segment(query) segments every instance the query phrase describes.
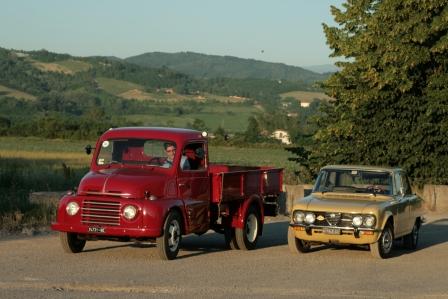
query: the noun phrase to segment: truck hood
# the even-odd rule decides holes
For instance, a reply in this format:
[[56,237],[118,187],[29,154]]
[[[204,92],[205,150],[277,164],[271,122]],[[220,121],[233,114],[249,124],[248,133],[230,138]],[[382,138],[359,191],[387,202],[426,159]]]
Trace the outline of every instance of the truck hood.
[[118,196],[128,198],[142,198],[146,196],[153,195],[160,197],[164,195],[165,187],[170,180],[168,175],[161,173],[155,173],[145,169],[131,169],[122,168],[118,169],[106,169],[98,171],[91,171],[84,176],[79,185],[78,193],[80,195]]
[[367,213],[372,212],[383,202],[391,200],[390,196],[367,194],[337,193],[314,193],[298,202],[299,207],[296,209],[303,209],[311,211],[327,211],[349,213]]

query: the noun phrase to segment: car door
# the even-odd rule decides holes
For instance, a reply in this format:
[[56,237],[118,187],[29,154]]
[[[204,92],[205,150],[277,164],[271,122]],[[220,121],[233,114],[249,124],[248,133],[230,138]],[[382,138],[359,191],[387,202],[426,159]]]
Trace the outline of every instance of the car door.
[[394,234],[396,237],[401,236],[407,231],[407,227],[409,220],[409,199],[405,193],[403,188],[402,173],[400,172],[395,172],[394,177],[394,201],[393,205],[394,205],[393,211],[394,215]]
[[[184,203],[186,212],[187,222],[189,226],[189,232],[203,232],[209,229],[209,217],[210,191],[210,186],[207,166],[206,163],[206,146],[204,142],[194,142],[186,145],[182,151],[182,159],[181,159],[178,171],[178,188],[180,196]],[[187,167],[184,166],[188,163]]]

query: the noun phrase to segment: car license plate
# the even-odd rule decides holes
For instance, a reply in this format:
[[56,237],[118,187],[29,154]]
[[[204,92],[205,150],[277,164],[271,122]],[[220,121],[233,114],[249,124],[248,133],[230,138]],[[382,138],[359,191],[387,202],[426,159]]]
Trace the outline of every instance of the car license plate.
[[105,233],[105,228],[101,227],[88,227],[88,232],[95,233]]
[[340,235],[341,231],[339,228],[323,228],[323,232],[324,234],[335,235]]

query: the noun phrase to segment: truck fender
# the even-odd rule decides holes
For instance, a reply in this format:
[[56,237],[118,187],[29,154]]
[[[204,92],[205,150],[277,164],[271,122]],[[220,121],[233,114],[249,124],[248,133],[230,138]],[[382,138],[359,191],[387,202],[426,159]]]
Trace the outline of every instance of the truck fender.
[[166,200],[161,200],[157,203],[152,202],[148,202],[145,208],[144,214],[148,215],[146,216],[144,222],[144,226],[156,226],[159,231],[159,235],[162,235],[162,231],[164,223],[170,211],[175,210],[179,212],[182,218],[183,222],[183,233],[185,233],[187,226],[184,206],[182,200],[178,199],[168,199],[170,200],[164,199]]
[[262,197],[257,194],[253,194],[241,204],[238,210],[238,214],[237,217],[233,217],[232,223],[232,227],[243,229],[244,227],[244,219],[246,215],[249,208],[253,205],[257,207],[258,209],[259,214],[260,218],[261,228],[259,231],[260,236],[262,233],[264,221],[264,215],[263,204],[261,198]]

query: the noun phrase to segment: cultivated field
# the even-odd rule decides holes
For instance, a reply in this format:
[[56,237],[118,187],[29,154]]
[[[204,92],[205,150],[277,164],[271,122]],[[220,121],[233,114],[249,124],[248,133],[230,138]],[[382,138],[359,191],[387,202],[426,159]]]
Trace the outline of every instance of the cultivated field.
[[280,95],[282,99],[285,99],[289,97],[296,99],[302,103],[309,103],[317,99],[324,100],[329,100],[332,98],[321,92],[317,92],[299,91],[294,91],[290,92],[284,93]]
[[18,90],[12,89],[2,85],[0,85],[0,97],[3,95],[10,97],[12,97],[18,99],[31,100],[35,100],[36,98],[36,97],[32,95]]

